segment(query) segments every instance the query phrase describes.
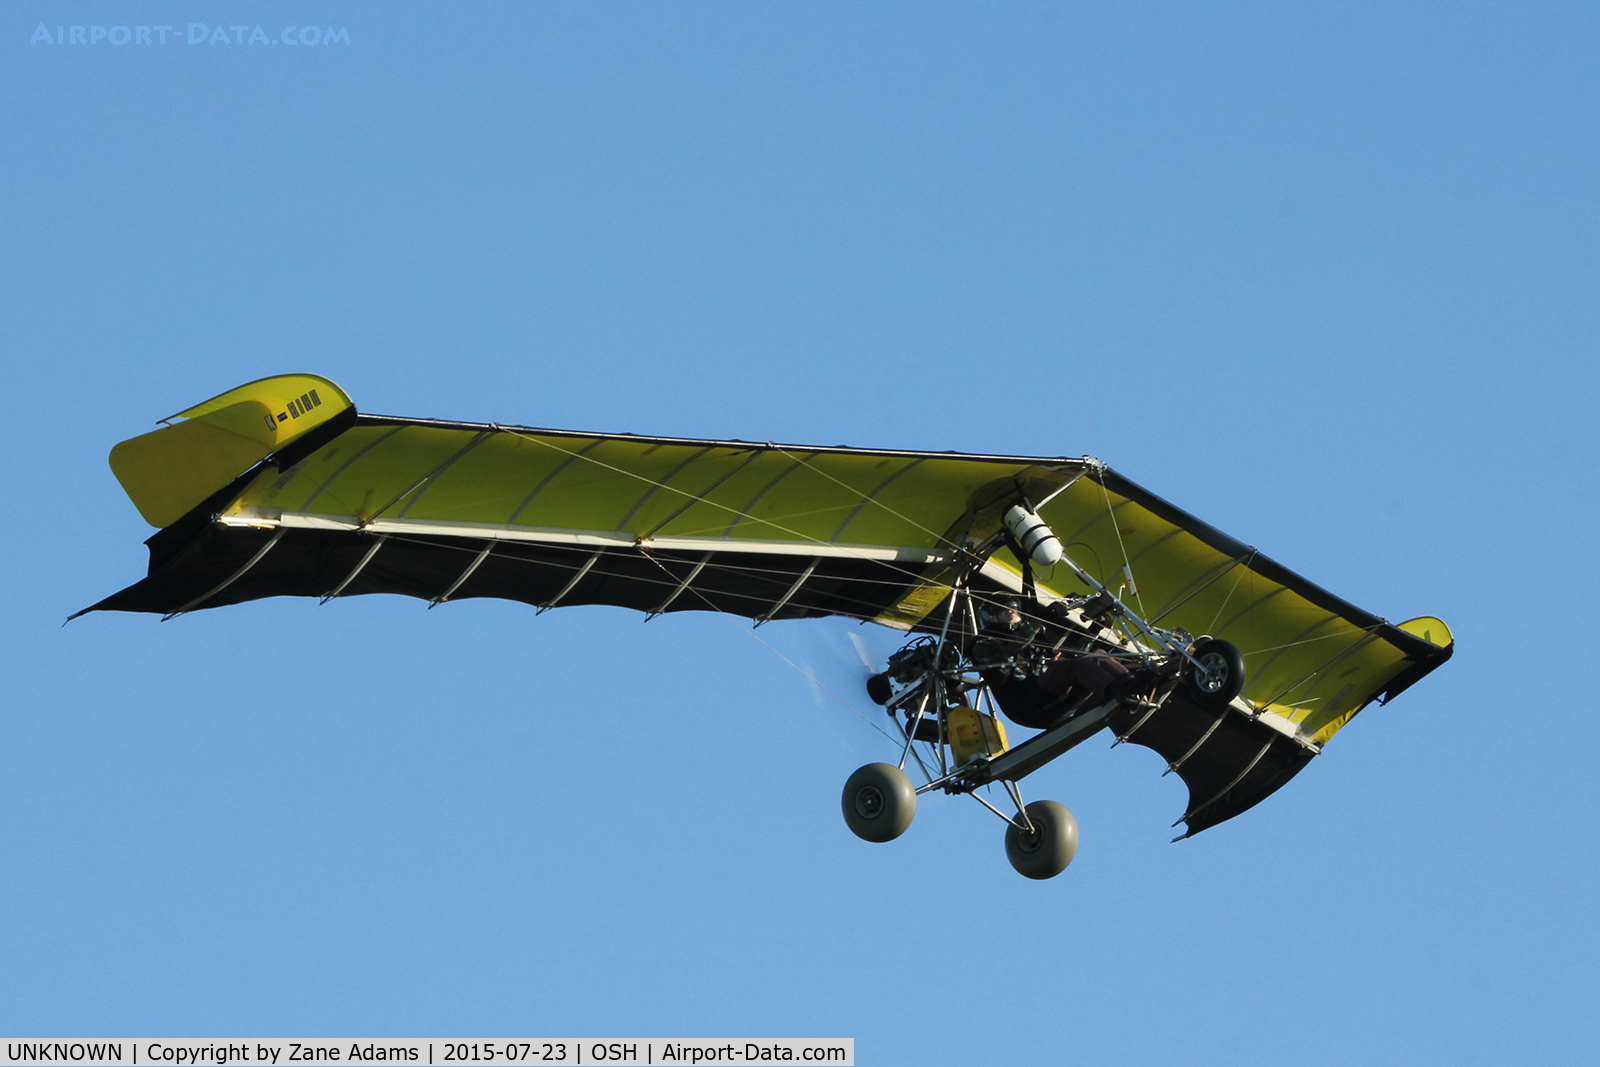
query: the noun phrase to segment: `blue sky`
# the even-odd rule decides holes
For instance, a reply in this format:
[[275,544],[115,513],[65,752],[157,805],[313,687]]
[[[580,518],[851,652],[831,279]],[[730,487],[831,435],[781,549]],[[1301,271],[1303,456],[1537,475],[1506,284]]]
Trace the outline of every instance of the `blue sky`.
[[[0,10],[0,340],[10,381],[0,495],[8,593],[0,602],[0,1030],[16,1035],[854,1036],[860,1063],[1311,1064],[1587,1063],[1597,950],[1592,829],[1597,731],[1586,618],[1594,598],[1598,16],[1592,5],[730,5],[82,3]],[[870,726],[724,618],[474,603],[269,601],[185,617],[65,616],[142,575],[148,531],[105,465],[108,448],[179,409],[254,377],[301,369],[335,378],[366,411],[611,431],[1027,454],[1090,454],[1368,610],[1396,619],[1437,613],[1455,628],[1456,659],[1388,707],[1368,709],[1270,802],[1189,842],[1167,844],[1185,792],[1149,750],[1088,743],[1026,783],[1077,812],[1084,843],[1066,875],[1035,885],[1007,867],[998,820],[967,800],[928,801],[907,837],[879,848],[851,838],[837,812],[842,780],[888,747]],[[762,635],[833,688],[850,686],[848,625],[775,624]],[[345,27],[349,45],[188,44],[190,25]],[[166,45],[28,43],[39,26],[181,26]]]

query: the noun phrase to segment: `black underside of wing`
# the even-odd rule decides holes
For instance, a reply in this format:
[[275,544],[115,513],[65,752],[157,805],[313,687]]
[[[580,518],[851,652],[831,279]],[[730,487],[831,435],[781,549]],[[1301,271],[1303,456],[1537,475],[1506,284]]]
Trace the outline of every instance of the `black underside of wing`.
[[[609,547],[485,540],[481,538],[374,534],[345,530],[259,529],[209,523],[190,525],[181,544],[169,529],[151,538],[152,570],[146,578],[90,608],[168,614],[279,596],[399,594],[431,601],[495,597],[541,606],[610,605],[651,613],[712,609],[747,618],[795,619],[836,615],[870,620],[894,604],[926,568],[921,564],[823,556],[643,550],[632,546]],[[1218,713],[1193,705],[1178,692],[1147,719],[1138,707],[1118,712],[1108,724],[1118,736],[1153,749],[1176,767],[1191,792],[1186,837],[1222,822],[1254,806],[1292,778],[1315,754],[1282,734],[1233,709]],[[928,617],[942,619],[942,607]]]
[[228,605],[268,597],[394,593],[428,600],[497,597],[539,606],[610,605],[650,612],[712,609],[749,618],[801,618],[835,615],[870,619],[894,603],[924,566],[855,558],[716,552],[647,551],[636,548],[498,541],[461,537],[377,535],[355,531],[248,528],[207,523],[180,547],[163,543],[146,578],[95,605],[93,609],[169,613]]
[[1146,719],[1146,709],[1136,707],[1119,710],[1108,722],[1117,737],[1151,748],[1168,761],[1188,786],[1190,795],[1188,810],[1180,821],[1186,823],[1186,838],[1229,819],[1256,805],[1292,779],[1316,754],[1282,733],[1231,707],[1219,711],[1202,708],[1185,698],[1180,690]]

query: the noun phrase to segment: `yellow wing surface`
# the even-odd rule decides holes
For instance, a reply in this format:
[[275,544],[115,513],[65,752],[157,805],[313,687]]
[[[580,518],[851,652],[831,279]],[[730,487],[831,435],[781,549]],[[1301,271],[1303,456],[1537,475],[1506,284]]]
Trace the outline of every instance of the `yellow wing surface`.
[[[1444,661],[1453,647],[1447,626],[1431,617],[1396,626],[1356,608],[1088,458],[988,456],[600,434],[359,414],[339,386],[316,376],[294,375],[256,381],[184,412],[173,425],[115,447],[111,465],[145,518],[157,527],[148,577],[94,607],[173,614],[280,594],[326,597],[393,591],[436,602],[494,595],[545,607],[601,602],[645,611],[716,610],[758,620],[841,614],[906,630],[936,628],[958,551],[996,531],[1003,510],[1024,493],[1059,535],[1069,555],[1152,623],[1230,639],[1245,652],[1249,679],[1244,695],[1256,715],[1312,752],[1375,697],[1393,695]],[[1021,588],[1020,565],[1003,549],[984,566],[981,579],[995,590]],[[1085,592],[1065,565],[1037,577],[1045,597]]]

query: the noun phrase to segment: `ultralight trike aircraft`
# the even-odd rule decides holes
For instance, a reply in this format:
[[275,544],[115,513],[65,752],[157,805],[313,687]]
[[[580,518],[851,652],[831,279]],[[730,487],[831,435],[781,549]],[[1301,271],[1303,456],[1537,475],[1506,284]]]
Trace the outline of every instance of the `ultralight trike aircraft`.
[[[897,761],[868,764],[850,776],[841,799],[845,822],[862,839],[885,843],[909,828],[920,793],[969,794],[1004,820],[1007,857],[1020,873],[1035,879],[1054,877],[1074,858],[1078,829],[1071,812],[1054,801],[1023,802],[1019,782],[1098,731],[1156,750],[1189,787],[1184,837],[1242,813],[1286,783],[1366,704],[1389,700],[1450,658],[1454,642],[1444,622],[1427,616],[1396,625],[1364,612],[1127,480],[1097,459],[934,453],[574,432],[362,414],[329,379],[300,373],[253,381],[164,420],[164,427],[114,446],[112,469],[155,533],[147,578],[89,608],[177,614],[281,594],[330,598],[395,592],[437,603],[489,595],[549,607],[605,603],[648,613],[707,609],[754,621],[841,615],[914,635],[866,685],[899,736]],[[1000,785],[1009,814],[983,795]],[[1013,742],[1000,715],[1030,734]]]

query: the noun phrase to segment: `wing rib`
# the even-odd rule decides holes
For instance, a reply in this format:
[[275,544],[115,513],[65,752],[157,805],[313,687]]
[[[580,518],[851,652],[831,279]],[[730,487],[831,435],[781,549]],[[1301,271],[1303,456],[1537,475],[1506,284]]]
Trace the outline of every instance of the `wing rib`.
[[585,577],[604,552],[603,548],[597,550],[581,565],[573,576],[554,597],[539,606],[538,610],[542,612],[558,605],[561,600]]
[[656,609],[648,613],[648,617],[654,617],[665,612],[670,606],[701,572],[712,558],[713,553],[707,552],[696,564],[689,573]]
[[165,621],[192,610],[227,588],[249,571],[280,541],[285,531],[281,526],[273,535],[247,562],[229,577],[202,595],[163,617]]
[[756,625],[769,621],[782,610],[814,572],[821,560],[817,558],[812,560],[783,596],[771,609],[755,620]]
[[454,582],[439,596],[430,603],[430,608],[447,601],[473,574],[492,552],[495,546],[495,542],[489,541]]
[[344,590],[362,571],[376,554],[388,538],[388,534],[380,534],[355,566],[334,589],[322,597],[321,602],[324,603],[341,595]]

